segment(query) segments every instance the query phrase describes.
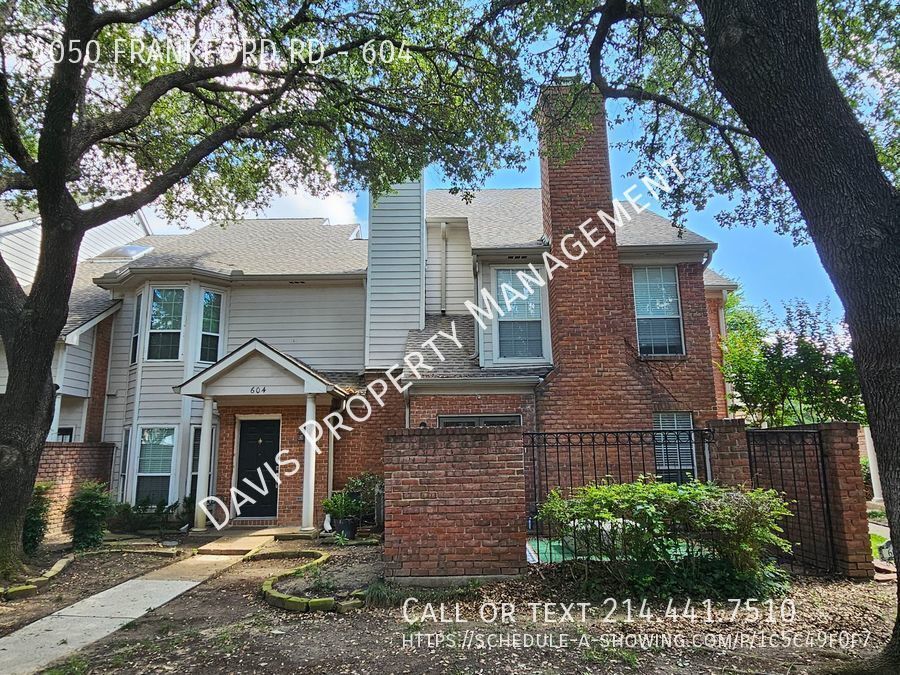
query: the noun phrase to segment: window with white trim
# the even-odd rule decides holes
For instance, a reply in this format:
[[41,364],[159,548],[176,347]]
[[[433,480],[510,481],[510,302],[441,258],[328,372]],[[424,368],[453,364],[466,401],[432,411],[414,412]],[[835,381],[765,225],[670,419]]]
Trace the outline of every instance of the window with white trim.
[[200,361],[210,363],[218,362],[221,331],[222,293],[204,289],[202,300],[203,304],[201,326]]
[[[187,494],[195,497],[197,486],[197,479],[199,471],[200,440],[201,430],[200,426],[193,426],[192,431],[191,458],[191,471]],[[212,450],[209,470],[208,487],[207,495],[212,494],[213,483],[212,479],[213,473],[213,469],[216,463],[216,427],[212,426]]]
[[139,336],[140,334],[143,293],[138,293],[136,297],[135,306],[135,311],[133,319],[133,326],[131,346],[130,363],[134,364],[137,362],[139,350]]
[[653,429],[662,433],[654,433],[655,459],[656,474],[662,481],[682,483],[692,480],[696,475],[695,454],[692,416],[691,412],[659,412],[653,414]]
[[140,432],[140,443],[135,502],[155,504],[162,503],[168,504],[171,475],[176,433],[174,427],[143,427]]
[[677,271],[674,266],[633,267],[633,284],[639,351],[641,355],[683,355],[684,351]]
[[124,502],[126,493],[127,473],[129,457],[131,433],[131,427],[124,427],[123,433],[120,463],[119,488],[119,500]]
[[[542,288],[534,284],[530,284],[530,293],[516,273],[521,271],[533,276],[529,268],[514,269],[510,268],[499,268],[495,270],[496,276],[496,293],[495,298],[503,313],[497,320],[498,342],[498,351],[497,358],[520,359],[539,359],[544,357],[542,314]],[[527,297],[515,298],[509,288]],[[510,306],[507,311],[507,297],[510,297]]]
[[57,442],[66,442],[71,443],[74,439],[74,427],[58,427],[57,432]]
[[180,288],[154,288],[151,292],[150,322],[148,336],[147,360],[176,360],[180,358],[181,335],[185,294],[185,290]]
[[510,415],[469,415],[447,416],[439,416],[438,421],[439,427],[472,427],[495,426],[521,426],[521,416],[517,414]]

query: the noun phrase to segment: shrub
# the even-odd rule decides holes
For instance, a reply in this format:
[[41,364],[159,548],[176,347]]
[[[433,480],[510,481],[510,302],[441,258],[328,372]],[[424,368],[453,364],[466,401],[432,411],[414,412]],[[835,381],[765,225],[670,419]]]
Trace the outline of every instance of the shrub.
[[354,499],[346,492],[334,492],[332,496],[323,500],[323,509],[335,519],[342,519],[360,515],[361,505],[360,501]]
[[189,512],[193,511],[192,498],[185,498],[184,502],[167,505],[163,502],[153,504],[147,501],[143,501],[133,506],[129,503],[118,503],[114,504],[107,519],[107,527],[111,532],[130,533],[152,530],[157,530],[161,536],[166,530],[175,529],[187,522]]
[[48,493],[54,485],[49,482],[39,482],[35,484],[31,499],[26,511],[25,520],[23,526],[23,549],[28,556],[36,553],[45,536],[48,525],[48,517],[51,501]]
[[74,527],[73,534],[73,546],[75,550],[82,550],[100,547],[102,543],[105,523],[113,508],[114,502],[106,488],[106,484],[90,481],[83,483],[71,500],[66,511],[67,515],[72,518]]
[[584,583],[589,587],[597,581],[590,572],[600,566],[604,579],[613,585],[637,593],[662,595],[699,593],[714,597],[735,597],[736,592],[766,596],[783,586],[784,577],[771,561],[773,552],[790,550],[790,545],[781,536],[780,520],[790,515],[787,505],[774,490],[742,490],[726,488],[710,483],[693,482],[682,485],[649,481],[642,478],[633,483],[589,485],[575,490],[567,497],[554,490],[540,509],[539,518],[561,542],[582,569]]

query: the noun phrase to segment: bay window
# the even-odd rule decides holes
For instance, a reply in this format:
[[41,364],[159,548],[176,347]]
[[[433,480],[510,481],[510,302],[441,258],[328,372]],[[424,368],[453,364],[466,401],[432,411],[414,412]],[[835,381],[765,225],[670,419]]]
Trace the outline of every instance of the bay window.
[[219,358],[219,350],[221,331],[222,294],[208,290],[203,290],[203,303],[201,327],[200,362],[215,363]]
[[147,360],[176,360],[180,359],[181,337],[185,290],[176,288],[153,288],[151,294],[150,322],[148,336]]
[[145,427],[141,429],[135,502],[155,504],[162,502],[168,504],[172,466],[172,461],[175,445],[175,427]]

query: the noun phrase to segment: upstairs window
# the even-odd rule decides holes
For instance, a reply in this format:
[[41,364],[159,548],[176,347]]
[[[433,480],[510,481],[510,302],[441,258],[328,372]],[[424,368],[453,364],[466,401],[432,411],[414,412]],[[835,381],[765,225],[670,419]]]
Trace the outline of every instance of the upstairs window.
[[675,267],[634,267],[633,272],[633,285],[639,349],[640,355],[682,355],[684,352],[677,272]]
[[219,349],[221,329],[222,294],[204,289],[203,296],[203,308],[201,328],[200,361],[211,363],[216,362],[219,358]]
[[180,356],[180,347],[185,289],[157,289],[152,290],[151,308],[147,355],[147,360],[178,360]]
[[142,301],[142,295],[140,292],[136,297],[131,346],[130,363],[134,365],[137,361],[138,355],[140,329],[141,325],[141,315],[143,306]]
[[[542,319],[542,288],[532,283],[530,294],[516,274],[520,271],[533,275],[529,269],[512,269],[504,268],[496,270],[496,289],[495,299],[503,312],[503,316],[498,316],[497,326],[498,334],[498,358],[519,359],[541,359],[544,355]],[[504,294],[504,284],[528,297],[513,300],[507,312],[506,298],[509,293]]]

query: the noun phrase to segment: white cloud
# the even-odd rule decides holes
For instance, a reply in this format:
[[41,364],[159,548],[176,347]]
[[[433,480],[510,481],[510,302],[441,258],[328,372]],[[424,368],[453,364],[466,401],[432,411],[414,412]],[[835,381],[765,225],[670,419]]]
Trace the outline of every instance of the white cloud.
[[[277,198],[266,208],[257,214],[247,214],[251,218],[326,218],[333,224],[349,224],[361,222],[356,210],[358,195],[346,192],[335,192],[323,197],[316,197],[302,190],[295,193],[286,194]],[[154,208],[150,207],[143,210],[154,234],[183,234],[203,226],[204,222],[194,216],[180,223],[167,223]]]

